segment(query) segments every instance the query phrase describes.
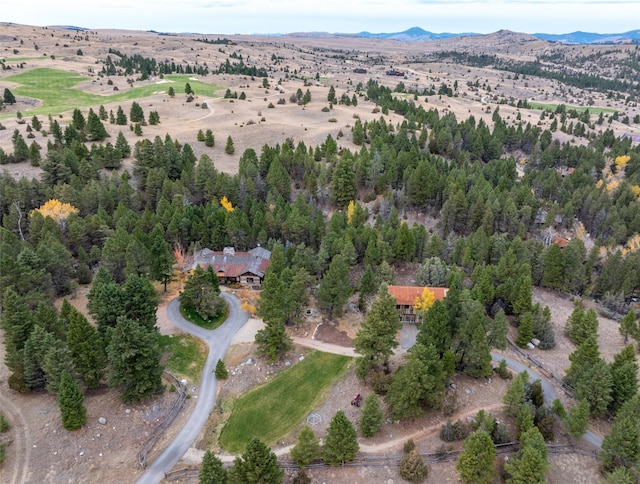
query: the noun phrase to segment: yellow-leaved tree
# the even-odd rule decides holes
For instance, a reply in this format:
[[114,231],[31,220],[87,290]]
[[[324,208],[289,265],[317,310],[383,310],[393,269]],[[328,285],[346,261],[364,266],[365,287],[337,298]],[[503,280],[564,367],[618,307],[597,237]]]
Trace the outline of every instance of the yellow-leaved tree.
[[415,299],[413,307],[416,311],[421,313],[424,315],[431,307],[435,301],[435,296],[433,292],[427,288],[424,288],[421,295]]
[[618,172],[619,172],[626,168],[627,165],[630,160],[631,157],[628,155],[623,155],[616,157],[614,161],[616,165],[617,171]]
[[226,195],[225,197],[224,195],[220,201],[221,206],[227,210],[228,212],[232,212],[234,209],[233,205],[232,204],[227,198]]
[[353,218],[355,211],[355,203],[352,199],[348,204],[347,211],[347,223],[351,225]]
[[40,213],[44,217],[50,217],[60,224],[63,224],[70,214],[75,213],[79,213],[79,210],[70,204],[61,202],[57,199],[50,199],[40,207],[31,211]]

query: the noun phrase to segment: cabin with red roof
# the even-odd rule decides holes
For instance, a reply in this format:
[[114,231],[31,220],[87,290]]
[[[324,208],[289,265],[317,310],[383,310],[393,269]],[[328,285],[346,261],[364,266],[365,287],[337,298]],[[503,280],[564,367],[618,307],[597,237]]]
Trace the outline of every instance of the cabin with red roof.
[[270,263],[271,252],[261,247],[258,247],[246,252],[235,251],[234,247],[226,247],[221,251],[213,251],[209,249],[204,249],[196,253],[194,257],[194,261],[190,268],[191,269],[199,265],[205,268],[210,265],[218,277],[221,284],[240,284],[255,288],[259,288],[264,278],[264,274]]
[[448,292],[448,288],[444,287],[405,286],[388,286],[388,293],[395,298],[401,322],[405,323],[421,323],[421,316],[415,312],[414,306],[416,299],[422,296],[424,289],[427,289],[433,293],[436,300],[442,301]]

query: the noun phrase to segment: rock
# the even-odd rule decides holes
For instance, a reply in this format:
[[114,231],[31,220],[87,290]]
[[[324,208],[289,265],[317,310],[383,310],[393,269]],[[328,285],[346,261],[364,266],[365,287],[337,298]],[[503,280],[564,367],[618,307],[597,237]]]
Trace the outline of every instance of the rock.
[[131,409],[125,409],[125,414],[129,414],[131,413]]
[[186,379],[182,379],[181,381],[180,379],[180,383],[184,386],[186,386],[187,382],[187,380]]
[[285,365],[286,367],[291,366],[291,362],[287,361],[286,363],[285,361]]
[[84,454],[84,451],[82,451],[78,454],[81,456],[84,456],[85,452]]
[[106,418],[104,417],[99,417],[98,422],[103,425],[105,425],[107,422]]
[[249,358],[246,363],[250,365],[253,364],[254,364],[254,360],[251,358]]
[[304,361],[304,357],[305,359],[304,355],[301,355],[299,358],[299,362],[300,362]]

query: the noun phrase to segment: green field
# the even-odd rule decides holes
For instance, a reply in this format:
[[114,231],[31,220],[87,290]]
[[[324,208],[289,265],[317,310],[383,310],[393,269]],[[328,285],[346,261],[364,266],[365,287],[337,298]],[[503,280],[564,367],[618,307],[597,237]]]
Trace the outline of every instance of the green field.
[[253,437],[257,437],[269,445],[292,431],[303,422],[305,417],[319,405],[328,389],[344,374],[353,358],[314,351],[307,355],[303,361],[280,373],[269,382],[243,395],[236,401],[231,415],[220,435],[220,444],[226,450],[233,453],[241,452]]
[[[612,113],[616,112],[616,110],[611,108],[606,108],[591,106],[588,107],[580,106],[565,105],[566,107],[566,111],[572,110],[572,109],[580,113],[588,109],[589,110],[589,114]],[[531,107],[533,109],[550,110],[554,113],[559,104],[531,102],[529,100],[528,103]]]
[[224,312],[217,317],[210,319],[206,320],[197,312],[193,308],[187,307],[181,304],[180,307],[180,312],[183,317],[192,323],[202,327],[206,329],[212,330],[217,328],[222,325],[228,316],[229,310],[228,305],[225,306],[226,308]]
[[[76,108],[92,106],[96,107],[102,104],[138,99],[146,97],[162,91],[167,91],[169,86],[173,86],[177,96],[184,92],[184,87],[187,82],[191,85],[192,90],[199,96],[216,96],[221,87],[190,79],[191,75],[165,75],[164,80],[169,82],[161,84],[151,84],[135,87],[129,90],[108,95],[104,95],[89,93],[76,88],[77,84],[91,79],[74,73],[48,68],[38,68],[7,77],[4,80],[19,84],[19,87],[12,89],[13,94],[43,100],[43,106],[26,111],[29,115],[40,114],[56,114]],[[108,82],[104,78],[102,82]]]
[[169,358],[166,362],[166,369],[178,377],[184,377],[198,384],[208,352],[204,343],[197,338],[190,335],[183,334],[170,336],[166,335],[160,337],[160,345],[163,352],[169,354]]

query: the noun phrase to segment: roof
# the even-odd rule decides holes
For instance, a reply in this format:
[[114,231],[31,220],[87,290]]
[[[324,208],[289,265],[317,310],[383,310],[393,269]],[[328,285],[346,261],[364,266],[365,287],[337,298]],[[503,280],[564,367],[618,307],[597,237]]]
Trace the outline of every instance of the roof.
[[197,265],[211,266],[214,271],[218,274],[222,273],[226,277],[238,277],[244,274],[250,273],[260,277],[264,277],[264,273],[270,264],[270,252],[262,247],[258,247],[248,252],[237,252],[227,247],[224,251],[212,251],[209,249],[204,249],[198,252],[195,256],[193,267]]
[[559,245],[561,249],[562,248],[566,247],[569,243],[570,242],[568,239],[558,236],[556,236],[553,240],[553,244]]
[[413,306],[416,299],[422,295],[424,289],[427,289],[433,293],[436,300],[443,300],[447,293],[448,288],[444,287],[406,286],[388,286],[388,293],[396,299],[397,305],[406,306]]

